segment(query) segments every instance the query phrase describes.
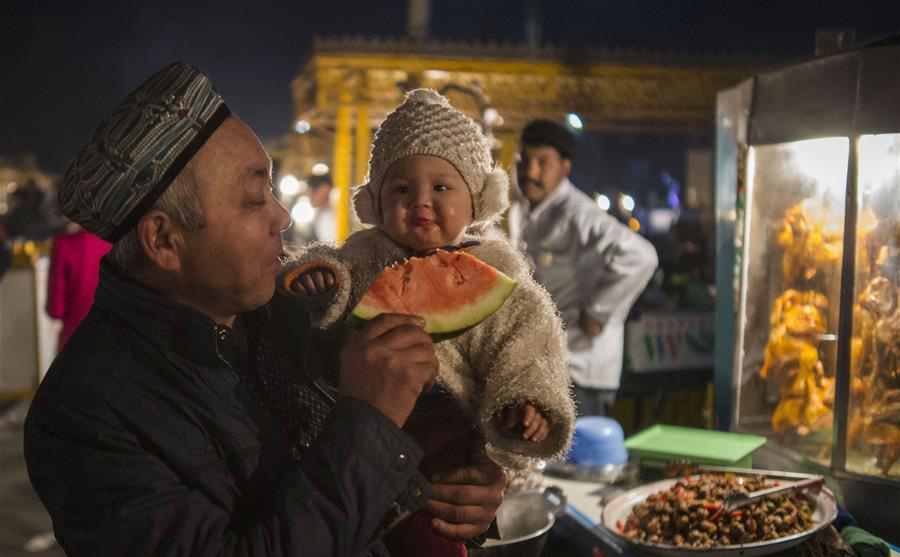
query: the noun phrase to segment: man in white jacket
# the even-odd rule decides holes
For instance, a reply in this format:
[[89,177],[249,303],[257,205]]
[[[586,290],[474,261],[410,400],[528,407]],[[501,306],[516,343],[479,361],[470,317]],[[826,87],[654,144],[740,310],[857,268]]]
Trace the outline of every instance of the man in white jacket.
[[622,369],[624,338],[624,322],[630,308],[657,268],[658,260],[654,247],[645,239],[599,208],[592,199],[578,189],[568,180],[575,148],[575,138],[566,127],[550,120],[536,120],[529,123],[522,132],[519,162],[517,166],[519,187],[524,197],[509,213],[511,239],[532,258],[535,266],[535,279],[547,289],[558,307],[566,327],[569,365],[572,373],[579,415],[606,415],[615,399]]

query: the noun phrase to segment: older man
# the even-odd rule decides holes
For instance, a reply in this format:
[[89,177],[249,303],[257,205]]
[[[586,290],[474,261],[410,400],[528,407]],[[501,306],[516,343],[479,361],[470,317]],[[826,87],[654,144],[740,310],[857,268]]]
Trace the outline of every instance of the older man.
[[416,471],[423,451],[401,430],[422,388],[431,383],[437,368],[432,342],[415,316],[389,315],[374,320],[341,350],[339,375],[330,388],[323,371],[307,366],[309,318],[273,296],[282,250],[281,234],[291,219],[272,194],[271,160],[249,127],[231,113],[206,76],[189,64],[175,63],[153,75],[107,117],[73,162],[60,188],[60,204],[68,217],[114,245],[101,267],[94,307],[52,366],[34,399],[26,424],[25,452],[32,483],[51,515],[58,540],[69,555],[384,555],[380,535],[422,505],[436,517],[433,528],[450,538],[465,539],[485,532],[501,499],[505,478],[501,469],[473,454],[473,464],[449,471],[432,485]]
[[561,124],[548,120],[534,120],[523,129],[517,174],[519,187],[525,200],[509,213],[512,239],[534,259],[536,280],[548,290],[559,308],[566,326],[569,361],[579,415],[607,415],[616,395],[622,368],[625,319],[630,308],[656,269],[658,261],[653,245],[603,211],[568,179],[576,147],[574,135]]

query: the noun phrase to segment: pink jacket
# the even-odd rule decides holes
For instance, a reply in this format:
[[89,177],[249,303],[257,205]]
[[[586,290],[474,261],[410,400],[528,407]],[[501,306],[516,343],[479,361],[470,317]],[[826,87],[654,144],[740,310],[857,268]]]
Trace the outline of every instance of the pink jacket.
[[63,326],[59,338],[58,348],[60,350],[87,314],[94,300],[94,292],[98,282],[99,260],[110,250],[110,244],[83,229],[75,233],[60,235],[54,240],[51,257],[51,264],[48,285],[47,312],[51,317],[63,320]]

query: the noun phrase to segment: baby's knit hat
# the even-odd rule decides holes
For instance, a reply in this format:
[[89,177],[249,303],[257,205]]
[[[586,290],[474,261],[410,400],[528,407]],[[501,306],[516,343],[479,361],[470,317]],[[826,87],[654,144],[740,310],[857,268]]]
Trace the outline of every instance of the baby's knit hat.
[[431,155],[445,159],[455,167],[468,186],[472,199],[475,226],[484,225],[495,221],[508,208],[509,180],[506,172],[494,165],[488,140],[473,120],[452,106],[445,97],[430,89],[416,89],[407,94],[402,104],[389,114],[376,133],[369,159],[368,182],[356,188],[353,198],[355,212],[362,223],[382,226],[380,196],[383,179],[389,167],[398,160],[408,155]]

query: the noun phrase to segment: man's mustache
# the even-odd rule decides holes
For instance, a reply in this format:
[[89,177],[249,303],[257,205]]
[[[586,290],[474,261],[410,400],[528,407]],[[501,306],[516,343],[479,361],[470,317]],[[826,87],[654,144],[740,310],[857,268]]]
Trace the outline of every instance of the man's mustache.
[[537,180],[529,178],[524,178],[519,180],[520,186],[532,185],[540,189],[544,186]]

